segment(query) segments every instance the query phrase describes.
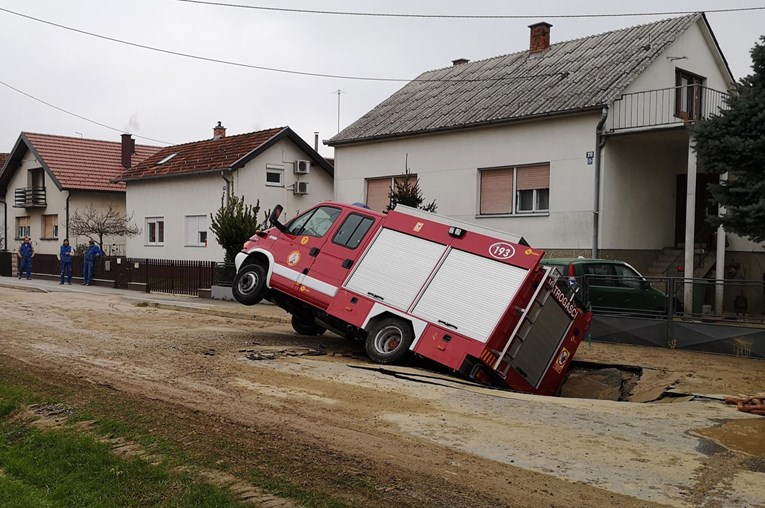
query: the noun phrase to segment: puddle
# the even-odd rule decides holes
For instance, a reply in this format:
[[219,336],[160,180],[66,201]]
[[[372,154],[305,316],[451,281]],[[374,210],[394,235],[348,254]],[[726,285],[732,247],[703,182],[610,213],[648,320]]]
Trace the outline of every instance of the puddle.
[[693,435],[710,439],[719,444],[733,451],[740,452],[759,457],[765,457],[765,418],[759,417],[742,419],[728,420],[719,426],[692,430]]

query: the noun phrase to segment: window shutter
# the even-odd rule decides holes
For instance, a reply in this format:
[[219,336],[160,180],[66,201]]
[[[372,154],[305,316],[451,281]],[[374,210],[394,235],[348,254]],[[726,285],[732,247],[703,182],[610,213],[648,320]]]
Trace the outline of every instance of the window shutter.
[[517,186],[518,190],[522,190],[545,189],[549,188],[550,183],[549,170],[549,165],[542,166],[521,167],[517,169]]
[[484,170],[480,171],[480,214],[491,214],[512,213],[513,182],[513,168],[506,169]]
[[391,189],[391,180],[390,176],[385,178],[371,179],[367,180],[367,190],[366,203],[373,211],[383,212],[387,207],[390,201],[388,195]]

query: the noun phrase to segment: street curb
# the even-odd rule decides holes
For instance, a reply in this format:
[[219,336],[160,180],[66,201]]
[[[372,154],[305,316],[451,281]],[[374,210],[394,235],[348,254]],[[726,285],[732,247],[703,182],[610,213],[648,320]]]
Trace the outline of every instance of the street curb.
[[35,287],[28,287],[12,284],[4,283],[0,282],[0,287],[11,289],[15,289],[30,292],[47,293],[51,292],[43,288]]
[[283,318],[272,316],[264,316],[256,314],[250,315],[235,312],[223,311],[186,306],[154,302],[146,300],[139,302],[135,302],[134,305],[141,306],[140,303],[145,303],[146,307],[157,308],[162,310],[166,310],[186,312],[230,318],[246,320],[250,320],[266,322],[277,324],[290,324],[290,319],[287,317]]

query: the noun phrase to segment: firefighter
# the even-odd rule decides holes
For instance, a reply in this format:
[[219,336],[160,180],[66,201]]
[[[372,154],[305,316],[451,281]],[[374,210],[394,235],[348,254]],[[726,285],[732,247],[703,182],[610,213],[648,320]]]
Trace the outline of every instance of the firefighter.
[[21,279],[23,273],[26,272],[27,281],[31,279],[32,259],[35,253],[29,237],[25,235],[23,242],[19,248],[18,252],[18,256],[20,259],[18,278]]
[[93,271],[95,263],[95,259],[100,256],[104,256],[105,255],[100,246],[95,244],[94,240],[89,240],[89,246],[84,256],[83,285],[92,285]]
[[72,272],[72,257],[73,251],[68,239],[64,239],[63,244],[60,248],[59,258],[60,260],[60,285],[63,285],[65,281],[71,286]]

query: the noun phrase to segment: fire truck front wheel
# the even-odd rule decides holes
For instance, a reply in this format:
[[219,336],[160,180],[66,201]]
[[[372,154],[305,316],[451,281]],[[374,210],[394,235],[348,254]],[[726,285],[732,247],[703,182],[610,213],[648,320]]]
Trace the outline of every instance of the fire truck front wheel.
[[266,272],[265,268],[259,264],[250,264],[242,267],[235,277],[232,288],[233,295],[237,301],[245,305],[254,305],[260,302],[263,298],[265,290]]
[[414,339],[414,334],[410,323],[398,317],[388,317],[380,320],[371,327],[368,333],[366,341],[366,351],[369,357],[375,362],[385,364],[390,364],[398,362],[405,358],[409,354],[409,349]]

